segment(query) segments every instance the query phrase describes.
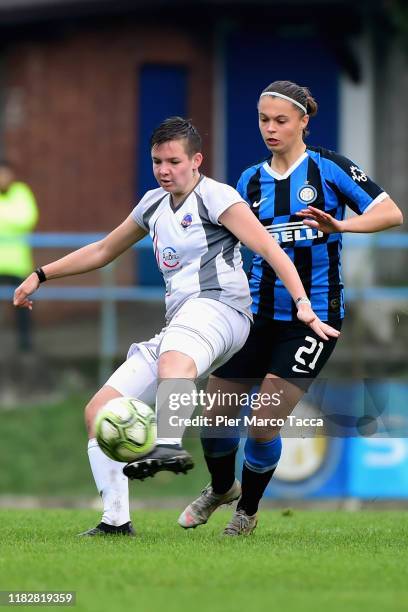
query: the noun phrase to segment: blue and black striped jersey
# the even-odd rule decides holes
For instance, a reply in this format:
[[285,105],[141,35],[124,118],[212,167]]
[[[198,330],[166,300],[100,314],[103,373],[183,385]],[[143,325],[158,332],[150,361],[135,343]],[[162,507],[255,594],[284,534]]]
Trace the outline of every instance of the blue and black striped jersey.
[[[308,146],[305,152],[284,175],[279,175],[270,167],[270,159],[254,165],[244,171],[237,184],[237,190],[266,229],[271,233],[295,264],[316,313],[324,322],[344,317],[344,298],[340,259],[342,244],[342,235],[338,233],[328,235],[304,225],[302,219],[295,214],[310,204],[330,214],[339,220],[344,218],[346,204],[357,214],[362,214],[387,197],[386,193],[367,176],[365,172],[347,158],[326,149]],[[250,272],[250,286],[253,303],[253,313],[279,320],[296,320],[296,308],[291,296],[273,270],[261,256],[254,255]]]

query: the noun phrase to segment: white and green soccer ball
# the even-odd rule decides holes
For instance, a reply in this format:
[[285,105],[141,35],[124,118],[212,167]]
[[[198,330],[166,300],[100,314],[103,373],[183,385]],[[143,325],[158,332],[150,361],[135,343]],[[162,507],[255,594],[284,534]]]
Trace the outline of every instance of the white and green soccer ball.
[[96,437],[99,445],[105,454],[116,461],[125,462],[133,461],[150,452],[155,446],[157,434],[155,413],[148,405],[137,399],[125,397],[120,397],[110,400],[98,413],[95,421]]

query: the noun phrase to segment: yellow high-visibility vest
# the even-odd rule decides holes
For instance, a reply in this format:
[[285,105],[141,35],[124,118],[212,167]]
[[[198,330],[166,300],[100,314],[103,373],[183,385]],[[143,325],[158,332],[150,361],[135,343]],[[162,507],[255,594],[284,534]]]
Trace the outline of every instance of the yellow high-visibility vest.
[[6,193],[0,192],[0,274],[25,277],[33,270],[33,262],[30,247],[27,243],[26,234],[32,231],[38,221],[38,210],[33,193],[27,185],[21,182],[13,182]]

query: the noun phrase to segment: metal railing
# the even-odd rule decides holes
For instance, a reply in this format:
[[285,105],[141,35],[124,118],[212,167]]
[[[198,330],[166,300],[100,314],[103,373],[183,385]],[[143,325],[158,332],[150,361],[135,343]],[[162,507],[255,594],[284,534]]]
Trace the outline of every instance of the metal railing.
[[[117,352],[117,322],[116,303],[121,302],[155,302],[163,300],[165,291],[164,287],[130,286],[119,286],[115,285],[114,262],[101,269],[101,286],[43,286],[35,296],[35,300],[44,301],[68,301],[73,302],[96,301],[101,303],[100,335],[100,367],[99,376],[101,381],[106,380]],[[33,248],[74,249],[101,239],[106,234],[96,233],[36,233],[27,236],[26,240]],[[343,244],[347,250],[355,248],[364,249],[408,249],[408,233],[387,232],[374,234],[348,234],[343,237]],[[379,286],[348,286],[346,292],[347,301],[361,301],[408,300],[408,286],[393,287]],[[0,285],[0,301],[7,301],[12,299],[14,287]],[[151,250],[151,241],[149,236],[131,247],[137,251]]]

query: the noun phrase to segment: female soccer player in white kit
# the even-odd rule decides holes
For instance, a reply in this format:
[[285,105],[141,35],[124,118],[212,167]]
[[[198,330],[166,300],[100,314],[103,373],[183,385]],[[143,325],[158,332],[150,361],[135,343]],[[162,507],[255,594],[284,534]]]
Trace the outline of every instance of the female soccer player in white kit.
[[[135,397],[151,405],[155,404],[158,379],[193,379],[206,375],[224,363],[243,346],[249,333],[252,317],[248,282],[242,267],[239,240],[265,258],[285,284],[297,306],[298,318],[324,339],[338,336],[339,332],[321,321],[313,311],[295,267],[290,259],[257,220],[236,190],[199,174],[202,159],[200,135],[190,122],[176,116],[163,122],[154,132],[150,141],[154,174],[160,186],[146,194],[123,223],[102,240],[88,245],[36,270],[16,289],[14,299],[15,306],[32,308],[31,295],[42,281],[88,272],[106,265],[149,233],[152,237],[154,252],[166,285],[166,327],[151,340],[131,345],[127,358],[86,406],[85,416],[89,437],[88,453],[95,482],[103,501],[104,513],[98,527],[86,531],[83,535],[134,534],[129,515],[128,480],[123,474],[124,464],[112,460],[102,453],[95,439],[94,422],[97,412],[111,399],[121,396]],[[166,440],[161,440],[149,456],[157,470],[185,471],[193,466],[191,456],[179,446],[165,446]],[[140,477],[140,466],[136,462],[125,467],[125,473],[130,477]]]

